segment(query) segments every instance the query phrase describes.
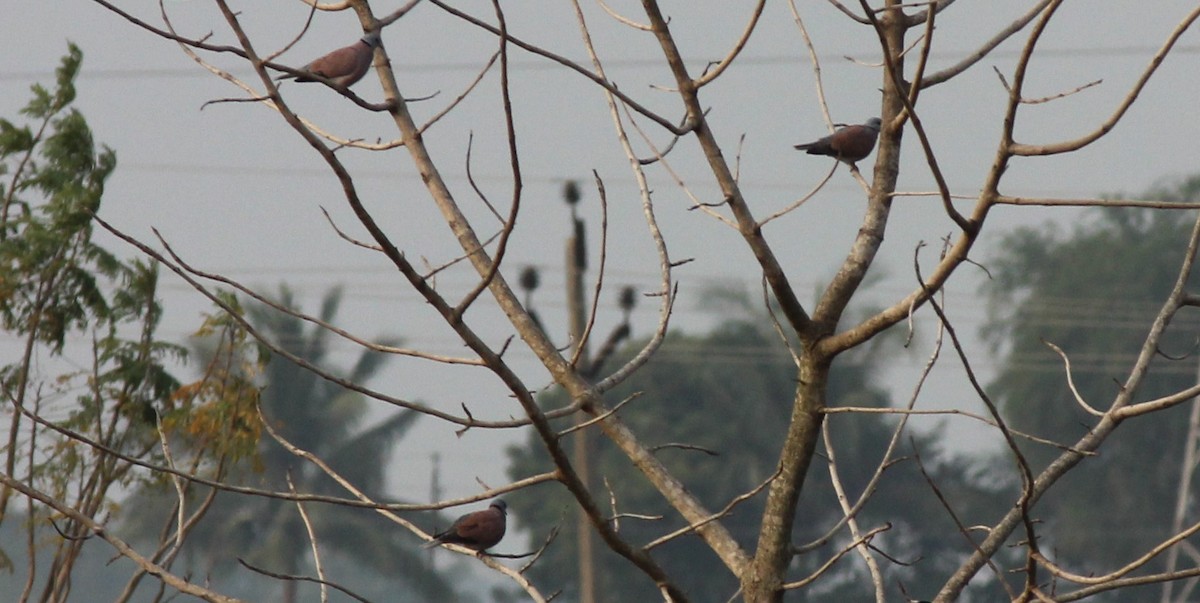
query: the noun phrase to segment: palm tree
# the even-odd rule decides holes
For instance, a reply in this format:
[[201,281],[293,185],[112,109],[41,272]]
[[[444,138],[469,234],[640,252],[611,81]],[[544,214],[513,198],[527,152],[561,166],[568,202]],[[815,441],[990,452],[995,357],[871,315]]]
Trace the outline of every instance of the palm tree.
[[[261,409],[273,428],[297,447],[313,453],[377,501],[384,496],[386,467],[391,450],[420,415],[404,410],[364,429],[361,425],[369,408],[364,397],[324,379],[282,356],[271,356],[261,374]],[[311,554],[307,533],[294,502],[221,492],[188,542],[189,556],[203,558],[210,574],[220,575],[239,558],[257,567],[288,575],[304,573]],[[331,504],[307,503],[305,508],[321,548],[351,561],[356,568],[370,570],[382,576],[403,578],[405,588],[427,600],[454,601],[454,592],[419,552],[415,538],[407,535],[373,511]],[[378,372],[387,356],[365,350],[349,370],[340,371],[330,367],[330,331],[262,305],[248,309],[249,320],[265,338],[292,354],[355,383],[365,383]],[[289,474],[298,492],[345,495],[344,491],[316,467],[288,452],[264,434],[251,460],[232,468],[226,481],[276,491],[286,491]],[[319,318],[328,323],[335,319],[343,291],[336,287],[325,294]],[[294,603],[297,581],[283,581],[282,603]],[[295,308],[292,292],[282,285],[277,303],[285,308]]]

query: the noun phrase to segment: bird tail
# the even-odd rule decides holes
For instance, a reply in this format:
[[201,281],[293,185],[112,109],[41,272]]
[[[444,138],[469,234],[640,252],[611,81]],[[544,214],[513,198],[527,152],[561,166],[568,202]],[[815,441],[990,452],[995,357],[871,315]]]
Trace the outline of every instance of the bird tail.
[[442,543],[442,542],[439,538],[435,538],[431,540],[422,544],[420,548],[425,549],[429,549],[434,547]]
[[811,149],[814,145],[814,143],[806,143],[802,144],[793,145],[796,150],[807,150]]
[[276,77],[274,81],[280,81],[288,79],[294,79],[298,76],[289,73],[285,73]]

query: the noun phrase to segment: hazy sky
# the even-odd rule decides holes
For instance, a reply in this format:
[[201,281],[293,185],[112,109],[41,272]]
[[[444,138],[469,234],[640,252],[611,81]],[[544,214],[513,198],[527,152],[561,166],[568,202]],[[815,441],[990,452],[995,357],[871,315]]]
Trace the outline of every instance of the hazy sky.
[[[293,287],[310,311],[330,285],[346,285],[342,322],[364,336],[400,335],[411,345],[457,355],[463,348],[380,256],[343,243],[323,219],[321,206],[350,234],[364,238],[323,163],[274,112],[249,102],[202,106],[206,101],[243,95],[193,62],[174,45],[139,29],[90,1],[10,2],[0,22],[0,114],[12,118],[34,82],[48,82],[70,39],[86,53],[77,102],[100,140],[116,150],[120,164],[107,189],[102,216],[145,241],[155,226],[188,262],[272,292],[281,281]],[[563,343],[561,256],[569,218],[558,195],[564,178],[583,179],[592,255],[597,251],[599,214],[591,170],[603,177],[609,196],[609,274],[598,328],[605,333],[614,319],[615,288],[627,284],[652,291],[658,271],[633,182],[598,87],[546,60],[512,49],[512,92],[525,186],[522,213],[508,260],[509,274],[530,263],[544,269],[538,308]],[[786,4],[772,1],[740,61],[702,95],[728,158],[740,154],[742,187],[758,215],[765,216],[804,194],[827,173],[829,160],[796,153],[790,146],[825,134],[806,50]],[[1042,41],[1026,87],[1030,96],[1050,96],[1099,79],[1104,83],[1064,99],[1022,109],[1016,131],[1023,142],[1051,142],[1082,135],[1110,114],[1191,2],[1091,0],[1065,3]],[[1015,195],[1074,197],[1143,190],[1158,181],[1197,172],[1198,38],[1190,31],[1113,133],[1076,155],[1013,161],[1002,190]],[[918,107],[953,193],[974,195],[993,158],[1005,93],[992,67],[1009,75],[1025,35],[1019,35],[958,79],[925,92]],[[438,96],[412,106],[419,122],[438,112],[468,84],[496,47],[494,39],[425,3],[384,31],[383,40],[406,97]],[[698,309],[703,288],[721,283],[757,291],[759,274],[737,233],[699,212],[662,169],[651,169],[657,212],[674,259],[696,258],[676,271],[681,293],[673,326],[696,332],[718,319]],[[461,202],[484,231],[494,227],[466,180],[466,147],[473,133],[472,173],[491,201],[504,207],[512,192],[495,70],[471,97],[425,134],[433,154]],[[342,150],[369,207],[407,255],[439,264],[460,253],[402,149],[382,153]],[[819,195],[765,231],[804,299],[837,269],[858,229],[866,202],[846,171],[840,170]],[[875,33],[849,21],[826,2],[802,1],[800,6],[821,58],[825,90],[835,122],[860,122],[879,113],[880,68]],[[394,472],[397,495],[420,500],[428,496],[430,451],[441,451],[445,495],[460,496],[478,492],[477,477],[494,486],[503,483],[503,445],[526,434],[472,432],[455,439],[451,427],[427,420],[401,446]],[[455,410],[465,402],[478,417],[505,417],[519,410],[482,371],[398,359],[375,385],[385,392]],[[675,120],[681,115],[676,95],[649,87],[673,85],[651,35],[616,24],[593,3],[585,5],[596,43],[620,89]],[[878,267],[879,281],[857,308],[888,303],[912,289],[911,257],[917,241],[935,242],[953,231],[938,202],[928,198],[898,199]],[[663,3],[693,72],[723,55],[745,25],[750,0]],[[954,63],[1031,6],[1033,1],[957,2],[938,19],[932,70]],[[283,93],[298,112],[342,136],[369,139],[398,137],[385,115],[365,113],[321,85],[288,84]],[[512,33],[566,56],[585,59],[570,4],[546,0],[504,2]],[[274,51],[296,35],[308,14],[302,3],[234,2],[260,52]],[[363,35],[351,13],[319,13],[306,37],[280,60],[297,66]],[[1018,225],[1069,224],[1078,210],[1002,207],[993,212],[974,258],[983,262],[1001,235]],[[198,325],[205,302],[179,280],[167,276],[162,294],[168,313],[162,336],[180,340]],[[166,4],[180,33],[196,37],[212,31],[215,43],[235,43],[215,7],[203,0],[174,0]],[[981,273],[967,265],[948,286],[950,313],[964,334],[974,333],[986,315],[976,292]],[[720,201],[693,141],[684,140],[670,163],[705,202]],[[973,406],[972,397],[948,354],[923,406]],[[895,351],[888,385],[897,401],[909,396],[927,341],[915,352]],[[901,188],[928,191],[933,187],[914,135],[908,131]],[[511,331],[484,309],[469,314],[496,346]],[[442,291],[460,291],[474,284],[474,273],[454,269],[437,280]],[[533,387],[547,382],[531,356],[515,351],[509,354]],[[646,334],[658,315],[653,299],[644,299],[635,316],[635,333]],[[379,83],[371,73],[354,90],[370,101],[382,99]],[[119,3],[156,24],[157,8],[149,2]],[[454,4],[491,21],[490,3],[476,0]],[[253,75],[229,56],[212,58],[245,79]],[[996,362],[976,343],[977,362],[985,374]],[[636,2],[610,2],[611,6],[638,20]],[[348,364],[357,351],[341,343],[336,359]],[[669,138],[643,122],[657,145]],[[377,15],[403,4],[377,1]],[[952,433],[979,432],[955,422]]]

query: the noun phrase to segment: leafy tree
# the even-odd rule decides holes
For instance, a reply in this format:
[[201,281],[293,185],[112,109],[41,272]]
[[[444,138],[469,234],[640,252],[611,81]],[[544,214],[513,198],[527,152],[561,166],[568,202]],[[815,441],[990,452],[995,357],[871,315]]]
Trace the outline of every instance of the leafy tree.
[[[988,286],[990,317],[984,334],[1004,353],[1003,365],[990,387],[1013,427],[1057,442],[1073,442],[1096,420],[1076,402],[1064,372],[1063,361],[1043,341],[1059,346],[1069,357],[1074,385],[1082,399],[1101,411],[1116,392],[1145,334],[1177,277],[1180,250],[1186,247],[1193,216],[1124,208],[1093,209],[1069,234],[1049,228],[1024,228],[1007,237],[992,264],[994,278]],[[1056,488],[1058,495],[1036,507],[1037,515],[1056,527],[1047,543],[1073,568],[1097,572],[1110,571],[1130,561],[1130,552],[1148,550],[1169,536],[1188,423],[1188,408],[1182,405],[1126,424],[1101,454],[1088,459]],[[1175,317],[1136,399],[1147,400],[1181,390],[1196,382],[1195,341],[1200,318],[1194,311]],[[1200,201],[1200,177],[1193,177],[1171,188],[1146,191],[1150,198],[1187,202]],[[1060,451],[1047,445],[1025,444],[1024,451],[1037,470],[1050,462]],[[1127,591],[1125,600],[1145,600],[1147,591]],[[1162,571],[1161,559],[1145,571]]]
[[[630,396],[628,422],[644,433],[653,434],[658,457],[687,484],[692,493],[716,510],[771,476],[775,461],[772,446],[785,428],[789,393],[793,387],[793,361],[774,333],[762,330],[762,316],[729,319],[705,336],[670,335],[657,356],[617,392],[620,397]],[[888,579],[902,582],[909,593],[932,593],[937,579],[952,569],[964,544],[911,457],[888,468],[874,497],[859,518],[865,529],[891,521],[895,524],[876,543],[892,556],[917,562],[888,571]],[[576,600],[574,522],[567,522],[570,494],[553,485],[509,495],[510,513],[538,544],[552,525],[568,526],[530,573],[550,592],[563,588],[567,600]],[[895,420],[872,417],[843,420],[831,419],[840,476],[850,496],[863,491],[890,440]],[[695,600],[725,601],[739,588],[736,578],[720,570],[720,561],[692,535],[676,539],[655,549],[655,555]],[[941,453],[937,434],[910,435],[937,485],[960,500],[971,500],[967,516],[979,518],[997,510],[989,503],[999,491],[979,486],[968,463]],[[616,450],[602,447],[596,454],[595,471],[615,496],[618,512],[655,516],[667,514],[668,506]],[[857,354],[833,370],[829,393],[833,406],[878,408],[889,405],[888,395],[875,384],[877,363],[871,354]],[[814,465],[808,479],[820,487],[805,490],[793,539],[800,544],[818,539],[843,516],[832,492],[827,464]],[[838,564],[838,575],[818,589],[796,594],[798,601],[867,600],[873,591],[860,558],[851,553]],[[655,601],[657,590],[651,582],[625,580],[624,560],[610,552],[599,557],[599,602]],[[752,546],[763,501],[760,495],[738,506],[726,522],[744,546]],[[509,448],[511,477],[544,472],[549,461],[533,438],[524,446]],[[634,542],[645,543],[684,525],[678,522],[625,518],[619,519],[620,532]],[[795,568],[800,576],[810,573],[851,541],[845,530]],[[621,363],[645,344],[635,341],[615,360]],[[546,406],[560,402],[549,395]]]
[[[0,185],[0,317],[5,334],[21,342],[21,352],[0,369],[0,393],[5,403],[0,412],[8,431],[0,445],[3,466],[0,470],[0,523],[8,518],[14,492],[47,494],[78,512],[78,517],[62,516],[48,507],[32,506],[24,516],[28,542],[0,541],[0,567],[13,572],[13,549],[25,556],[28,598],[37,578],[44,580],[40,600],[63,601],[71,591],[70,575],[89,531],[83,522],[115,511],[114,490],[132,485],[136,474],[117,455],[158,462],[155,414],[172,411],[177,383],[166,365],[184,353],[181,347],[158,340],[156,330],[162,312],[157,299],[158,268],[138,260],[123,260],[93,241],[93,217],[100,208],[106,181],[117,165],[114,151],[96,144],[84,116],[72,106],[83,53],[72,44],[57,70],[54,90],[33,86],[33,99],[19,112],[33,123],[22,125],[0,118],[0,171],[6,182]],[[42,543],[41,555],[50,550],[51,563],[39,566],[26,547]],[[52,521],[61,538],[49,542],[32,537]]]
[[[384,498],[386,479],[385,471],[393,446],[408,432],[420,414],[405,410],[364,428],[367,406],[363,397],[319,376],[281,355],[270,355],[259,376],[242,375],[257,381],[261,390],[260,406],[265,419],[286,441],[322,459],[337,472],[374,499]],[[205,559],[205,572],[225,573],[239,557],[258,568],[291,575],[302,574],[311,555],[306,531],[294,502],[259,496],[244,496],[221,491],[189,542],[190,554]],[[330,551],[380,575],[405,579],[404,584],[427,600],[454,601],[453,589],[425,561],[411,536],[405,537],[377,514],[342,505],[308,504],[306,508],[320,544]],[[331,495],[343,494],[342,488],[312,463],[293,454],[264,434],[249,460],[231,467],[221,478],[227,482],[272,491],[289,491],[289,479],[297,491]],[[328,330],[308,324],[296,315],[256,304],[246,311],[250,321],[269,340],[307,362],[327,368],[334,343]],[[201,357],[254,356],[257,348],[243,340],[221,336],[199,341]],[[388,356],[364,350],[350,369],[331,371],[350,382],[365,383],[377,373]],[[139,505],[147,511],[138,520],[148,527],[162,523],[171,492],[148,491]],[[343,295],[340,287],[326,292],[318,318],[327,323],[334,321]],[[282,286],[276,305],[292,311],[297,307],[291,291]],[[283,602],[295,601],[296,581],[283,581]],[[243,371],[253,371],[254,362],[242,362]],[[247,425],[257,420],[245,417]]]

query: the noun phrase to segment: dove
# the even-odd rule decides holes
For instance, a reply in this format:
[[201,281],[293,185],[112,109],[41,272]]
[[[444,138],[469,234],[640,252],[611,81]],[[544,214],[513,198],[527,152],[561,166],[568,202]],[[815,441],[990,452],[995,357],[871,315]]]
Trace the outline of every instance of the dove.
[[830,135],[813,142],[795,145],[796,149],[803,150],[812,155],[824,155],[833,157],[847,164],[852,164],[864,158],[872,152],[881,127],[881,119],[876,117],[868,120],[865,124],[842,127]]
[[497,544],[504,536],[506,529],[506,502],[498,499],[492,502],[488,509],[467,514],[460,517],[446,530],[435,535],[432,540],[422,545],[422,548],[430,548],[442,543],[457,544],[476,551],[483,551]]
[[286,74],[279,76],[276,80],[294,79],[298,82],[311,82],[319,80],[309,76],[311,75],[320,76],[331,80],[333,84],[339,87],[348,87],[359,81],[369,69],[374,55],[374,49],[380,45],[380,32],[373,32],[366,35],[352,45],[335,50],[314,60],[298,70],[310,75],[300,75]]

